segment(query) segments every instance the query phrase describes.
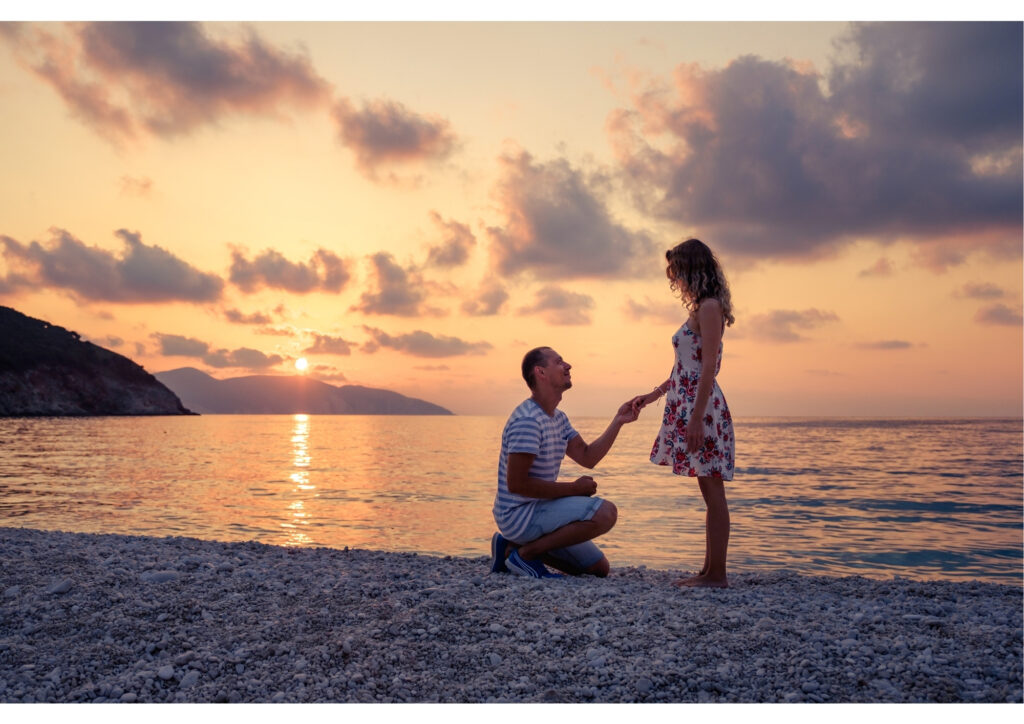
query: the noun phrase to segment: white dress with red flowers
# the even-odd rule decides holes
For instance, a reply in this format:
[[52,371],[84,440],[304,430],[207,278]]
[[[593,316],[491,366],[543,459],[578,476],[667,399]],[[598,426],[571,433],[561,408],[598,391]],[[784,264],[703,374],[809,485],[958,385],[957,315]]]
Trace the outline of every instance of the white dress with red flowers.
[[[671,337],[676,354],[676,361],[669,381],[662,426],[651,451],[651,462],[661,465],[671,465],[674,473],[694,477],[714,477],[732,481],[734,468],[735,448],[732,420],[724,395],[715,380],[703,420],[704,440],[697,452],[689,455],[686,444],[686,427],[693,415],[701,369],[702,354],[701,337],[690,330],[687,322]],[[721,343],[717,352],[715,375],[720,370],[722,356]]]

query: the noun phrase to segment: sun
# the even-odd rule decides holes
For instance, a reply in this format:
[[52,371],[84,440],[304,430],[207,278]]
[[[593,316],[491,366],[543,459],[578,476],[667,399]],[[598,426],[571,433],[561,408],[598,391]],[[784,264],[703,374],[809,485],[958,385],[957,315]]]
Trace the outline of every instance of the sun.
[[305,372],[308,367],[308,362],[306,358],[298,358],[295,362],[295,366],[297,370],[301,372]]

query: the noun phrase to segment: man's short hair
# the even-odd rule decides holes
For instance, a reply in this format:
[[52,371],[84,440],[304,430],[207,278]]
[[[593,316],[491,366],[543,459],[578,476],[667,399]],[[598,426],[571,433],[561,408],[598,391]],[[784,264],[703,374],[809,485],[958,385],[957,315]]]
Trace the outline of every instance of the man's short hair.
[[535,366],[543,366],[546,354],[551,348],[543,346],[532,349],[525,354],[522,363],[522,375],[528,386],[532,390],[536,383],[534,372]]

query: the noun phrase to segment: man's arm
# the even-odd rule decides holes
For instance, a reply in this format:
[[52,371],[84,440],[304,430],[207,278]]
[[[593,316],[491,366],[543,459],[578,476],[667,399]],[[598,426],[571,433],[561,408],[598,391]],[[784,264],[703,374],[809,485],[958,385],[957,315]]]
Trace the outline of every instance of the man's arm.
[[577,435],[568,442],[566,453],[571,459],[585,468],[592,469],[600,462],[610,449],[623,425],[635,421],[639,413],[639,409],[635,409],[632,400],[623,404],[619,409],[608,427],[600,437],[592,443],[588,444],[583,440],[581,435]]
[[596,492],[596,484],[590,476],[583,476],[570,483],[552,482],[529,476],[529,471],[536,456],[528,453],[510,453],[508,457],[507,470],[507,482],[509,491],[515,494],[538,499],[551,499],[572,496],[590,496]]

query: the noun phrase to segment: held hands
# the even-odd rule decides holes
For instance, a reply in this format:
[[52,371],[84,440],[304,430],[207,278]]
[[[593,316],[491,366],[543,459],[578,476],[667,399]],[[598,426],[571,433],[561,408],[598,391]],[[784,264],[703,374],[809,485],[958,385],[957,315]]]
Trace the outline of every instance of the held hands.
[[636,416],[638,416],[641,410],[648,405],[660,399],[661,395],[654,391],[653,391],[644,395],[639,395],[633,398],[629,403],[632,407]]
[[635,398],[622,404],[616,413],[615,420],[622,424],[627,424],[637,420],[639,413],[639,408],[635,405],[638,398]]
[[590,475],[579,477],[573,484],[576,489],[576,494],[583,496],[591,496],[595,494],[597,489],[597,484]]

